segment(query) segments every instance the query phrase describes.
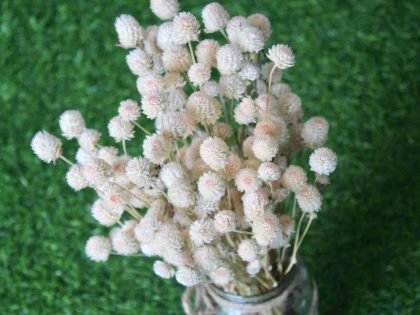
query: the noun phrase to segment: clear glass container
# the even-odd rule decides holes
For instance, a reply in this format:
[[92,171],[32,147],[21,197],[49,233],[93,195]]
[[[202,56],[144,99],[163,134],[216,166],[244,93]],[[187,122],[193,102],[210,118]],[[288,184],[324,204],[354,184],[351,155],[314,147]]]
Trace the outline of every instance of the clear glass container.
[[214,286],[208,287],[217,305],[217,310],[216,314],[221,315],[318,315],[318,294],[316,286],[309,275],[306,266],[300,261],[299,261],[277,286],[271,290],[261,295],[245,296],[240,296],[225,292],[219,288]]

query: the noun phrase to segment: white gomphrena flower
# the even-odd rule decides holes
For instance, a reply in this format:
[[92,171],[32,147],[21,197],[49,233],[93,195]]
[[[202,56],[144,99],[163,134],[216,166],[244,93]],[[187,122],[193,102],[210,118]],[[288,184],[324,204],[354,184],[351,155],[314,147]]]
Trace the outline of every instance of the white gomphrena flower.
[[191,268],[186,266],[182,266],[177,270],[175,275],[177,282],[187,287],[192,287],[202,282],[201,276],[199,275],[197,271]]
[[293,93],[286,93],[281,96],[280,102],[282,106],[283,115],[286,121],[292,123],[292,124],[296,123],[299,119],[303,117],[303,113],[301,100],[299,96]]
[[139,106],[137,102],[131,99],[129,99],[121,101],[118,110],[119,116],[123,119],[129,121],[134,121],[138,119],[140,115],[141,111]]
[[243,125],[247,125],[255,122],[256,120],[256,112],[255,105],[253,101],[250,97],[246,97],[241,100],[241,101],[237,106],[234,111],[234,115],[235,121],[239,124]]
[[108,227],[112,226],[118,222],[124,210],[123,206],[114,207],[102,199],[97,199],[93,204],[91,208],[91,213],[93,218],[98,221],[102,225]]
[[170,111],[162,114],[157,117],[155,123],[157,133],[166,136],[171,139],[176,138],[180,138],[185,135],[186,131],[187,131],[184,117],[184,113],[178,112]]
[[259,246],[254,239],[246,239],[241,241],[238,247],[238,254],[242,260],[246,261],[247,262],[251,262],[258,259],[259,255],[259,254],[261,250]]
[[33,151],[38,157],[38,158],[47,163],[55,162],[62,154],[62,145],[60,139],[45,131],[40,131],[36,133],[31,142],[31,147]]
[[262,182],[261,180],[258,176],[257,171],[254,169],[249,168],[245,168],[240,170],[237,174],[235,178],[235,184],[237,188],[240,192],[251,192],[255,191],[262,186]]
[[293,66],[295,62],[295,57],[292,50],[286,45],[282,44],[279,44],[272,46],[268,51],[267,55],[268,59],[272,61],[276,66],[277,67],[281,69],[286,69]]
[[271,24],[269,20],[266,16],[262,14],[257,13],[249,16],[248,16],[247,20],[252,26],[256,27],[262,32],[265,39],[266,40],[268,40],[272,33]]
[[217,64],[217,60],[216,58],[217,52],[220,46],[218,42],[212,39],[206,39],[202,41],[196,46],[196,50],[195,52],[198,62],[205,64],[211,67],[215,67]]
[[265,136],[256,137],[252,147],[253,152],[256,157],[257,158],[262,161],[269,161],[273,159],[277,154],[279,150],[279,143],[277,139],[273,137],[267,135],[263,135]]
[[324,147],[315,150],[310,156],[309,163],[311,170],[319,174],[324,175],[329,175],[335,171],[337,164],[337,156],[331,149]]
[[207,172],[200,177],[198,181],[198,190],[201,196],[202,196],[206,199],[214,201],[218,201],[223,197],[225,193],[226,187],[225,183],[222,177],[218,174],[214,172]]
[[229,149],[228,145],[222,139],[215,137],[207,137],[200,146],[200,155],[204,162],[211,168],[216,171],[218,171],[224,168],[227,162],[228,155]]
[[255,156],[252,150],[252,147],[254,143],[255,139],[255,137],[253,136],[249,136],[243,141],[242,145],[242,149],[243,153],[246,158],[255,158]]
[[210,277],[213,282],[217,285],[221,286],[225,286],[232,282],[234,279],[234,275],[233,271],[225,266],[221,266],[215,270],[210,273]]
[[219,84],[222,92],[224,96],[225,96],[229,99],[240,99],[242,96],[246,91],[246,85],[245,81],[241,80],[239,76],[235,74],[231,75],[225,75],[221,76]]
[[252,276],[254,276],[258,274],[261,269],[262,265],[260,261],[261,260],[254,260],[256,261],[249,262],[246,267],[247,273]]
[[141,76],[146,74],[151,71],[152,67],[152,59],[148,53],[147,53],[143,50],[139,48],[130,51],[128,55],[126,57],[126,61],[129,68],[134,75]]
[[80,135],[77,140],[80,147],[87,150],[94,150],[96,147],[100,139],[101,135],[101,133],[94,129],[85,129]]
[[188,70],[192,63],[192,59],[189,51],[185,47],[181,46],[173,46],[168,49],[163,51],[162,58],[163,64],[165,69],[170,72],[183,72]]
[[220,94],[221,93],[220,88],[218,83],[214,81],[207,81],[202,85],[201,90],[203,92],[207,95],[211,97],[218,97]]
[[129,121],[125,120],[121,117],[119,116],[115,116],[109,121],[108,126],[108,130],[109,134],[117,143],[123,141],[128,141],[134,138],[134,125]]
[[294,221],[292,217],[288,215],[281,215],[279,218],[280,223],[282,230],[286,235],[290,236],[294,231]]
[[236,73],[241,67],[244,60],[243,55],[239,46],[234,44],[227,44],[220,47],[217,52],[216,56],[217,64],[217,68],[219,72],[223,75],[228,75]]
[[199,218],[203,218],[207,216],[208,214],[213,213],[219,210],[219,207],[220,201],[216,201],[205,199],[203,196],[199,195],[195,206],[194,208],[194,212],[198,215]]
[[258,79],[260,75],[260,71],[258,67],[254,64],[250,63],[246,63],[241,69],[239,73],[239,77],[243,80],[254,81]]
[[169,109],[169,104],[165,95],[163,94],[149,94],[142,97],[141,103],[144,114],[150,119],[154,119]]
[[184,245],[184,240],[182,232],[178,226],[172,222],[165,221],[161,223],[158,229],[154,238],[155,247],[159,253],[168,250],[182,251]]
[[147,27],[145,31],[144,46],[145,51],[151,55],[157,54],[160,53],[160,49],[157,45],[156,41],[158,29],[158,25],[152,25]]
[[76,153],[75,158],[78,164],[83,165],[85,165],[93,159],[94,159],[97,157],[98,151],[94,149],[95,150],[89,150],[79,147]]
[[100,197],[112,207],[118,208],[121,207],[126,204],[128,199],[126,191],[125,191],[119,186],[113,182],[108,181],[104,183],[97,182],[97,187],[99,188],[97,192]]
[[192,13],[188,12],[181,12],[175,16],[173,20],[173,37],[172,39],[175,44],[182,45],[192,41],[198,41],[200,30],[200,26],[198,21]]
[[319,211],[321,207],[322,202],[321,197],[321,195],[318,190],[315,186],[309,184],[306,184],[297,192],[296,196],[297,202],[302,211],[305,212],[311,213]]
[[96,158],[94,158],[86,163],[83,167],[83,174],[89,184],[93,186],[100,185],[107,181],[112,172],[111,170],[111,166],[104,161],[104,160]]
[[260,189],[254,192],[246,193],[242,196],[245,217],[251,222],[255,220],[263,215],[270,202],[267,192],[262,189]]
[[79,191],[87,187],[88,187],[88,182],[84,176],[83,173],[83,168],[81,165],[75,164],[70,167],[70,168],[66,174],[66,179],[68,184],[73,190],[78,191]]
[[181,165],[175,162],[170,162],[168,163],[163,165],[160,171],[159,177],[167,188],[169,188],[173,186],[178,184],[180,182],[185,182],[187,176],[185,171]]
[[191,94],[188,99],[186,107],[189,114],[195,121],[211,125],[215,123],[220,116],[222,111],[221,109],[221,105],[216,99],[209,96],[203,92],[199,91]]
[[133,16],[126,14],[124,14],[117,17],[114,24],[117,32],[119,41],[119,45],[123,48],[135,48],[140,44],[144,37],[144,30]]
[[241,166],[241,160],[238,155],[234,154],[230,154],[228,157],[224,170],[221,172],[226,179],[230,180],[234,179],[238,171],[240,170]]
[[273,97],[270,97],[270,101],[268,103],[268,94],[263,93],[258,96],[254,101],[255,104],[257,109],[258,118],[265,120],[269,119],[274,120],[274,117],[278,117],[280,113],[280,109],[278,105],[278,101]]
[[149,186],[153,181],[156,177],[157,173],[156,169],[150,161],[144,158],[140,157],[134,157],[129,160],[125,168],[125,172],[130,181],[136,185],[140,187]]
[[231,210],[223,210],[215,214],[214,221],[214,226],[217,232],[224,234],[227,233],[231,232],[235,230],[238,222],[238,218],[235,212]]
[[80,112],[76,110],[68,110],[63,112],[59,119],[59,124],[62,134],[65,138],[69,140],[77,137],[83,132],[85,128],[85,122]]
[[165,22],[160,25],[157,32],[156,39],[157,46],[162,50],[168,50],[173,47],[177,45],[172,42],[171,37],[172,39],[173,29],[173,23],[171,22]]
[[290,93],[291,91],[291,89],[289,85],[284,83],[273,83],[271,87],[271,92],[275,97],[280,98],[283,94]]
[[[186,83],[183,78],[180,72],[168,72],[164,75],[164,79],[165,85],[167,89],[168,94],[168,98],[171,98],[171,103],[174,102],[178,103],[180,101],[177,99],[181,99],[186,101],[187,97],[183,89],[185,87]],[[171,109],[174,110],[181,110],[184,105],[185,101],[182,105],[182,106],[175,104],[177,105],[171,105]]]
[[162,164],[167,158],[172,149],[171,144],[168,140],[161,136],[156,134],[151,135],[147,136],[143,143],[143,148],[144,156],[153,163],[158,164]]
[[236,44],[238,44],[240,40],[240,35],[244,27],[250,26],[246,18],[242,16],[236,16],[232,18],[231,18],[226,27],[227,34],[230,42]]
[[[261,72],[262,78],[268,82],[269,80],[270,74],[273,70],[272,77],[272,82],[276,82],[281,80],[282,76],[282,70],[276,67],[274,63],[272,62],[268,62],[264,64],[263,64],[261,68]],[[273,69],[274,66],[274,71]]]
[[187,208],[193,206],[195,202],[196,194],[193,189],[190,185],[184,182],[181,182],[176,185],[171,186],[168,190],[168,194],[167,192],[169,202],[176,207],[183,208]]
[[137,225],[137,221],[133,220],[128,221],[124,222],[123,226],[112,229],[110,236],[112,244],[112,248],[113,248],[115,252],[121,255],[127,255],[125,256],[136,254],[140,248],[140,244],[135,237],[134,233],[134,229]]
[[306,121],[303,125],[303,127],[300,134],[303,141],[306,146],[313,149],[323,146],[327,140],[329,128],[329,123],[324,118],[320,117],[313,117]]
[[214,125],[211,131],[211,135],[214,136],[218,137],[224,140],[228,139],[233,135],[233,131],[232,127],[228,124],[220,122]]
[[201,63],[195,63],[189,68],[188,73],[188,77],[191,82],[192,83],[196,86],[200,86],[209,80],[211,75],[211,70],[209,66],[205,64]]
[[257,28],[253,26],[248,26],[244,28],[243,28],[240,34],[239,39],[239,44],[242,50],[246,52],[257,53],[261,51],[264,47],[265,43],[265,39],[263,33]]
[[175,273],[174,269],[168,264],[162,261],[158,261],[160,260],[153,262],[153,269],[154,273],[160,277],[165,279],[169,279],[173,277]]
[[205,27],[205,32],[209,33],[213,33],[221,30],[225,28],[229,20],[229,15],[228,13],[221,4],[216,2],[212,2],[204,7],[202,11],[202,16]]
[[163,20],[169,20],[173,18],[177,14],[179,10],[179,5],[180,7],[178,0],[151,0],[150,3],[150,7],[153,13],[158,17]]
[[292,191],[296,193],[297,192],[303,188],[307,181],[307,177],[306,173],[300,166],[294,165],[290,165],[285,171],[282,177],[282,181],[284,186]]
[[198,246],[212,242],[216,237],[217,233],[214,226],[214,221],[211,219],[201,219],[196,221],[190,226],[189,233],[191,240]]
[[286,128],[286,126],[284,122],[280,125],[273,122],[274,121],[262,120],[264,121],[259,121],[256,125],[254,130],[254,134],[257,138],[259,137],[268,136],[279,139],[278,138],[285,132]]
[[279,220],[277,216],[270,212],[262,214],[264,215],[254,221],[252,225],[252,229],[256,242],[261,246],[268,246],[280,236],[281,238],[281,229]]
[[280,167],[276,164],[271,162],[264,162],[259,166],[258,171],[258,175],[263,181],[270,182],[275,181],[279,179],[281,175]]
[[164,92],[164,83],[163,78],[159,75],[152,73],[147,74],[147,75],[139,77],[136,82],[138,91],[142,95],[159,94]]
[[98,262],[102,262],[107,261],[109,256],[111,253],[112,247],[111,242],[109,238],[104,236],[94,236],[89,238],[85,246],[85,252],[88,257],[92,260]]
[[208,273],[214,270],[218,267],[222,265],[223,263],[222,259],[221,259],[219,250],[215,247],[210,245],[203,245],[194,251],[193,255],[194,261],[199,267],[201,269]]

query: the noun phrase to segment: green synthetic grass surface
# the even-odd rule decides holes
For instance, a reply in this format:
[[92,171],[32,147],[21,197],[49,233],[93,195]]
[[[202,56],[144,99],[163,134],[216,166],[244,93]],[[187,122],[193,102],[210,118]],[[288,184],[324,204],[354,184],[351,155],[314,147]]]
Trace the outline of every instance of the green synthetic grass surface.
[[[359,0],[347,1],[253,1],[222,1],[233,16],[260,12],[269,16],[274,30],[271,43],[285,42],[296,52],[296,66],[286,73],[285,79],[301,97],[308,117],[315,114],[325,116],[331,124],[329,145],[339,154],[339,167],[325,196],[325,205],[311,231],[302,254],[319,285],[321,314],[415,314],[420,308],[419,142],[420,138],[419,91],[420,5],[414,1]],[[106,136],[106,121],[115,114],[118,102],[124,98],[137,97],[135,82],[125,63],[125,51],[114,47],[116,36],[113,27],[114,18],[121,13],[131,13],[144,25],[158,22],[148,9],[148,1],[92,1],[1,0],[0,5],[0,160],[0,314],[181,314],[180,297],[183,289],[172,281],[161,280],[151,273],[151,259],[112,257],[107,264],[92,263],[85,256],[83,250],[86,238],[103,231],[89,215],[88,206],[94,196],[92,192],[75,193],[64,183],[65,165],[49,166],[36,159],[29,148],[30,139],[36,131],[44,128],[58,135],[57,117],[67,108],[77,108],[83,113],[89,126],[100,129]],[[182,8],[198,14],[207,1],[182,1]],[[75,143],[65,143],[65,151],[74,152]],[[138,153],[138,144],[130,144],[129,152]]]

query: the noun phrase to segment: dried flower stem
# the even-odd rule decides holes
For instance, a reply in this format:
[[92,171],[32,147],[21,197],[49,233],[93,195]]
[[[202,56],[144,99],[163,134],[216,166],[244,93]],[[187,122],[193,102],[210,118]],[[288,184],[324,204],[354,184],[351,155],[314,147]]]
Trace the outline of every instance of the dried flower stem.
[[62,155],[61,154],[59,158],[68,164],[68,165],[72,166],[75,164],[72,162],[64,156]]
[[150,132],[139,124],[137,122],[133,121],[133,124],[141,130],[148,135],[151,135],[151,132]]

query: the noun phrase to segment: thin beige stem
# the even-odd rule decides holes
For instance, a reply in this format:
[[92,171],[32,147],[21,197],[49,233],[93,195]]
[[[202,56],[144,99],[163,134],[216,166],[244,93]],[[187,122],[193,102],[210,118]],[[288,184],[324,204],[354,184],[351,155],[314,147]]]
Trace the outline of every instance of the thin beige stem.
[[127,152],[125,140],[122,141],[123,151],[126,156],[127,154]]
[[196,61],[195,57],[191,43],[192,42],[188,42],[188,45],[190,52],[193,62],[194,63],[196,63]]
[[300,238],[298,245],[298,249],[299,249],[309,229],[313,220],[315,217],[312,213],[309,217],[309,220],[304,230],[304,232],[303,232],[301,237]]
[[133,121],[133,124],[141,130],[148,135],[151,135],[151,132],[146,129],[139,124],[137,122]]
[[275,64],[270,72],[269,79],[268,91],[267,98],[267,110],[268,110],[270,98],[271,91],[272,77],[274,72],[276,68]]
[[69,165],[72,166],[75,164],[72,162],[64,156],[62,154],[59,158]]

